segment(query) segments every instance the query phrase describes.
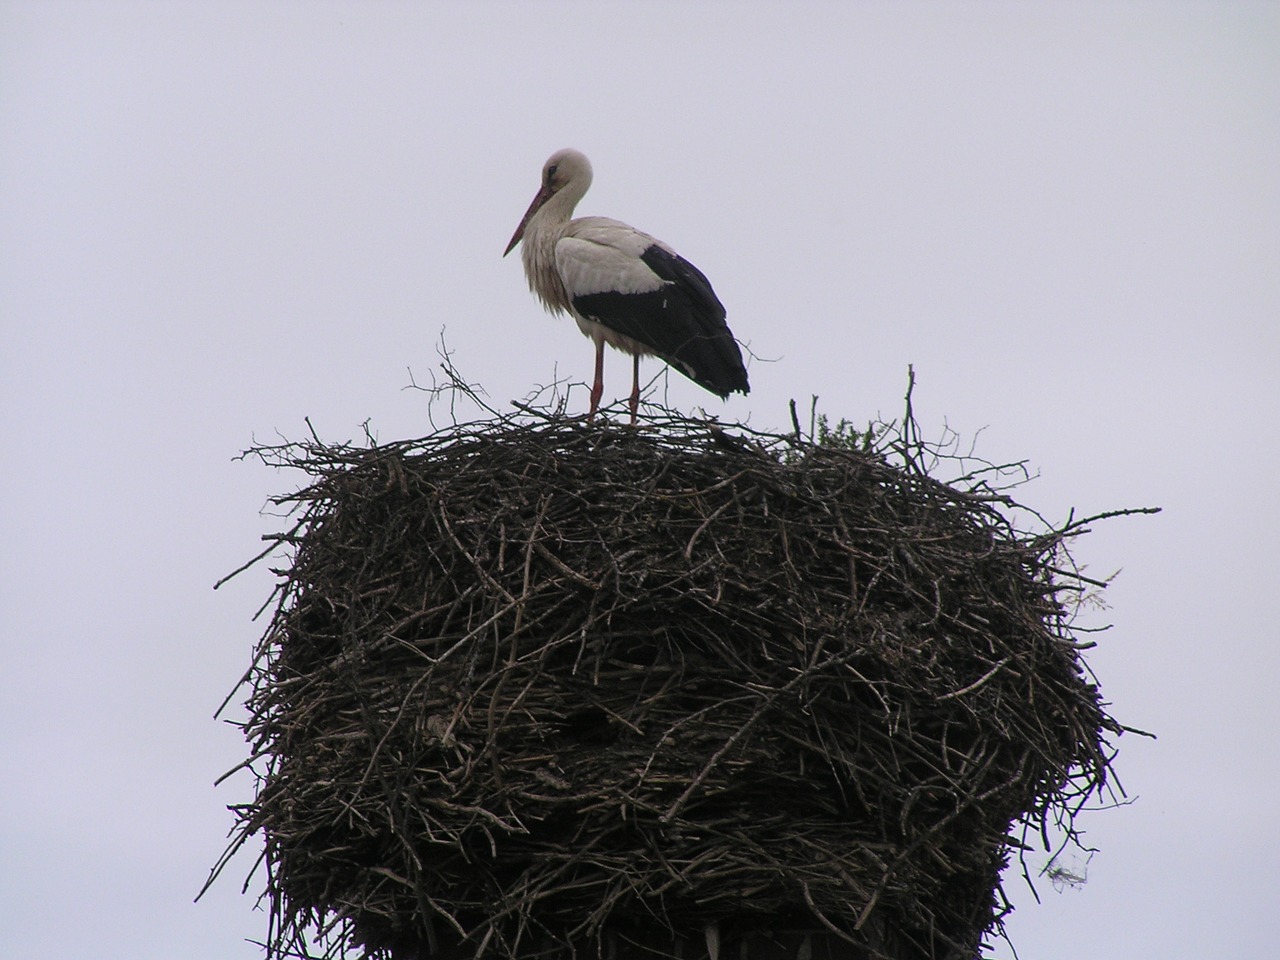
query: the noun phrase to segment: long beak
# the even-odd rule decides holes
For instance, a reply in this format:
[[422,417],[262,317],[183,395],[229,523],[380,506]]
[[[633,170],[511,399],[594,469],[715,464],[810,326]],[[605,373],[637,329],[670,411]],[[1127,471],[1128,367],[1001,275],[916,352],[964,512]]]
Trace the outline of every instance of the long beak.
[[503,253],[504,258],[520,242],[529,221],[541,206],[554,194],[545,184],[538,192],[520,222]]

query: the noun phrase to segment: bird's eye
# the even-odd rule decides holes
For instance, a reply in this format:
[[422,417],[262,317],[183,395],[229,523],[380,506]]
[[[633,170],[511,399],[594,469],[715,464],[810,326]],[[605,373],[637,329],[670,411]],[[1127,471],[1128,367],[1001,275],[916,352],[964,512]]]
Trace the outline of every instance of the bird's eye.
[[547,178],[548,182],[554,179],[556,173],[559,165],[551,165],[547,170]]

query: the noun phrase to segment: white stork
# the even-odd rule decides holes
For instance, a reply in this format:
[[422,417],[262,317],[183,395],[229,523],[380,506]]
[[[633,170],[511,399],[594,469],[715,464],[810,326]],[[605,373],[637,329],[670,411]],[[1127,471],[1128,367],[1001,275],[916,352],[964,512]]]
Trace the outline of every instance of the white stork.
[[726,312],[703,273],[664,243],[622,222],[602,217],[569,218],[592,183],[592,167],[583,152],[565,148],[553,154],[543,166],[541,186],[507,246],[504,257],[523,239],[522,258],[529,285],[550,312],[571,314],[583,334],[594,340],[596,351],[589,420],[596,413],[603,390],[603,352],[605,343],[633,356],[633,388],[630,399],[630,420],[635,424],[639,397],[639,357],[654,354],[702,387],[725,399],[732,392],[749,393],[748,378],[739,349],[725,321]]

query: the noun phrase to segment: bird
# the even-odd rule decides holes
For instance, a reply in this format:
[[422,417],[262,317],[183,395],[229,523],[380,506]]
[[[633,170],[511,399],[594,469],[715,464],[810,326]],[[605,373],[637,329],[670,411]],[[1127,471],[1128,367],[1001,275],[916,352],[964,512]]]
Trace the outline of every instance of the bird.
[[667,244],[620,221],[602,217],[570,218],[594,179],[590,160],[579,150],[568,148],[553,153],[542,167],[541,186],[504,251],[504,257],[523,241],[521,256],[529,286],[550,313],[568,313],[595,345],[595,369],[587,422],[595,417],[602,393],[605,343],[633,357],[633,385],[629,403],[631,425],[635,425],[640,393],[639,363],[642,356],[655,356],[708,391],[726,400],[731,392],[749,393],[748,377],[738,345],[726,322],[726,311],[704,274]]

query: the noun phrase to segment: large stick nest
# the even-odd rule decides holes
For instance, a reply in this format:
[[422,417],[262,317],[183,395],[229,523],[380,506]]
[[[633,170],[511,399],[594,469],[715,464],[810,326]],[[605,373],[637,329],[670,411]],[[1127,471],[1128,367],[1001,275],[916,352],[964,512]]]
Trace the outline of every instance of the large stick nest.
[[669,416],[634,429],[529,414],[446,429],[422,440],[364,447],[309,442],[254,449],[265,461],[306,471],[311,484],[274,502],[296,511],[297,527],[275,539],[293,547],[277,611],[246,680],[256,799],[238,808],[237,842],[264,837],[272,921],[268,947],[279,955],[363,948],[370,957],[521,957],[566,947],[588,951],[623,940],[740,935],[749,930],[815,929],[846,944],[844,956],[974,957],[1003,907],[998,875],[1028,830],[1064,825],[1107,781],[1115,723],[1083,667],[1065,593],[1082,587],[1063,544],[1081,525],[1021,533],[1014,506],[983,470],[947,485],[930,477],[909,427],[872,442],[844,432],[817,444]]

